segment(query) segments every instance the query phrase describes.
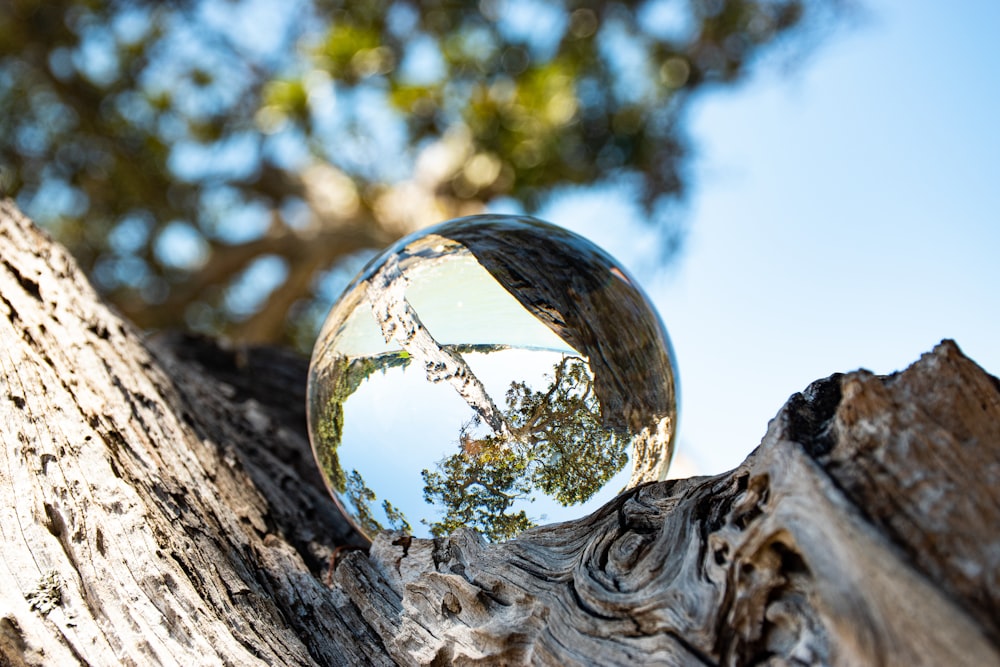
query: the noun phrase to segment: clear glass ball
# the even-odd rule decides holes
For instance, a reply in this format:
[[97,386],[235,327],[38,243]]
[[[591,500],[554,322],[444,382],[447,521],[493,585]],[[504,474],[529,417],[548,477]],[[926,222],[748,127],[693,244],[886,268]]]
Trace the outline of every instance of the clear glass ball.
[[664,478],[671,460],[677,415],[675,366],[667,332],[644,293],[612,257],[579,235],[527,216],[483,215],[449,221],[402,239],[369,263],[347,288],[324,323],[313,352],[308,385],[309,432],[314,453],[332,495],[358,530],[370,539],[384,529],[404,530],[418,537],[445,535],[462,525],[473,527],[490,541],[506,540],[535,525],[575,519],[590,513],[627,488]]

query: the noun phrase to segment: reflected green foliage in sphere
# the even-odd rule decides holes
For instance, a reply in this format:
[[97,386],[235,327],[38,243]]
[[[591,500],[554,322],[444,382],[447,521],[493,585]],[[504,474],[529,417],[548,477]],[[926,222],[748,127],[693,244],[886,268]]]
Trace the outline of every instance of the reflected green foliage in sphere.
[[506,540],[535,525],[578,518],[594,510],[628,487],[664,478],[671,459],[676,422],[676,372],[667,333],[645,295],[610,256],[579,235],[525,216],[484,215],[454,220],[404,238],[372,261],[346,290],[326,320],[315,346],[309,373],[309,429],[314,453],[331,493],[358,530],[369,538],[386,529],[403,529],[417,536],[444,535],[463,525],[475,528],[491,541]]

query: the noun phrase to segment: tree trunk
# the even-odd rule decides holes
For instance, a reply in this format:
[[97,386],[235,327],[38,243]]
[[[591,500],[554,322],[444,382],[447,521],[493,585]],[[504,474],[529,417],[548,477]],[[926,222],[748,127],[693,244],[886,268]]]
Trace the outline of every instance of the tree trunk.
[[229,664],[671,664],[1000,665],[1000,385],[947,340],[903,372],[885,378],[862,371],[822,379],[791,399],[773,420],[761,445],[739,468],[722,475],[649,484],[623,494],[598,512],[577,521],[534,529],[507,543],[486,544],[467,530],[437,541],[383,533],[367,553],[337,550],[354,539],[324,490],[309,451],[304,418],[305,359],[269,348],[231,349],[210,340],[174,335],[145,339],[101,302],[65,252],[4,201],[0,206],[0,659],[0,665]]

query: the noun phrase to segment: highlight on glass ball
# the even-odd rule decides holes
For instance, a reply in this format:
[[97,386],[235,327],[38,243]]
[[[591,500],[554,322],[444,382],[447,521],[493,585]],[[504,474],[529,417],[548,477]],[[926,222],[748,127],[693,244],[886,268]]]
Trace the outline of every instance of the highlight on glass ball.
[[526,216],[484,215],[454,220],[406,237],[370,262],[346,290],[324,323],[313,352],[308,385],[309,428],[314,454],[332,494],[355,528],[370,540],[385,529],[402,530],[419,537],[447,535],[461,526],[473,527],[491,542],[509,539],[533,526],[584,517],[630,487],[665,478],[672,454],[676,417],[675,369],[667,333],[647,298],[615,260],[582,236]]

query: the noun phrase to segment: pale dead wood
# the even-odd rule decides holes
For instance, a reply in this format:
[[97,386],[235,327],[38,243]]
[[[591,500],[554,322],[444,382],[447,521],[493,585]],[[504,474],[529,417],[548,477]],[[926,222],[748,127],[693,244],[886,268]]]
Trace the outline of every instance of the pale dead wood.
[[332,552],[352,539],[319,482],[304,433],[305,360],[268,348],[225,349],[210,341],[176,336],[145,340],[100,302],[70,258],[6,202],[0,205],[0,657],[0,665],[63,664],[613,664],[797,664],[1000,665],[1000,491],[1000,385],[947,341],[902,373],[884,378],[861,372],[831,377],[794,396],[772,422],[760,447],[738,469],[723,475],[653,484],[626,493],[589,518],[532,530],[515,541],[490,546],[468,531],[435,541],[383,534],[368,554],[353,551],[340,559],[330,587],[323,581]]
[[[232,388],[199,376],[169,360],[161,364],[133,331],[101,304],[68,257],[5,203],[0,231],[0,375],[3,379],[0,407],[3,441],[0,485],[3,537],[0,594],[7,643],[2,652],[12,664],[211,664],[389,662],[349,600],[325,587],[291,544],[323,530],[313,561],[323,561],[337,532],[328,500],[262,447],[270,440],[302,436],[283,433],[254,399],[238,400]],[[58,589],[59,604],[33,609],[32,595],[45,581]],[[307,522],[299,515],[309,513],[328,520]],[[255,455],[263,460],[242,462],[241,457]]]

